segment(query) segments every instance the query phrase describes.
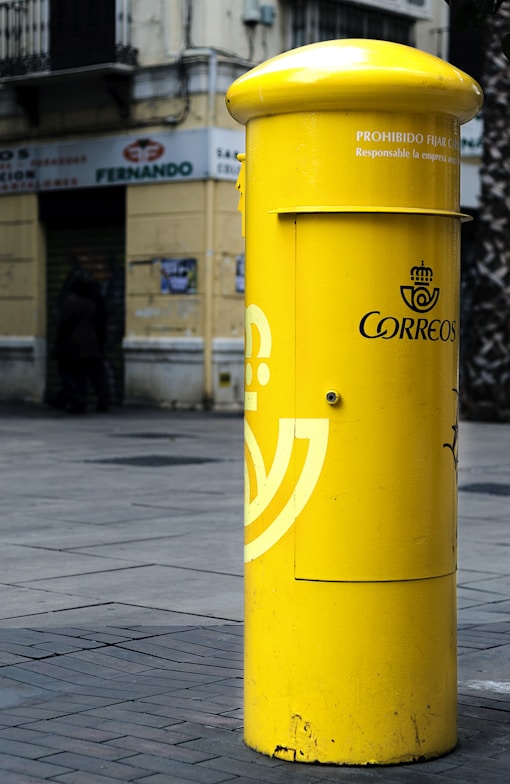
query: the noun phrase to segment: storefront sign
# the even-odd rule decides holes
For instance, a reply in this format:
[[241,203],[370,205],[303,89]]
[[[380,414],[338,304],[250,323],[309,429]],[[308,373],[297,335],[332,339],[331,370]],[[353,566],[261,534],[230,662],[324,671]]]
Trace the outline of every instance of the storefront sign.
[[45,191],[118,185],[130,185],[188,180],[215,179],[235,181],[240,167],[236,155],[244,148],[244,135],[242,131],[216,128],[202,128],[186,131],[165,131],[158,133],[147,133],[37,145],[0,148],[0,195],[15,192]]

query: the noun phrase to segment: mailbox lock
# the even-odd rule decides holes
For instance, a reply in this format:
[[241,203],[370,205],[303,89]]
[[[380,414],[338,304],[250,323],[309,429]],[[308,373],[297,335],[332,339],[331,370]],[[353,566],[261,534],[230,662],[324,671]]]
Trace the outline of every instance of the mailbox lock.
[[329,390],[326,394],[326,400],[328,404],[332,405],[332,406],[337,404],[341,401],[341,397],[339,392],[336,390]]

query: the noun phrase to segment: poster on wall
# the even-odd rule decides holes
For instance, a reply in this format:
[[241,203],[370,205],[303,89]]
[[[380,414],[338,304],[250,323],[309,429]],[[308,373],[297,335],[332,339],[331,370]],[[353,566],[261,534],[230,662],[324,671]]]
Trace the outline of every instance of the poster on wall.
[[240,254],[236,259],[236,287],[235,289],[237,293],[245,293],[245,254]]
[[197,258],[191,258],[173,257],[171,258],[163,258],[154,260],[154,263],[159,263],[161,272],[160,281],[160,291],[164,294],[192,294],[197,292]]

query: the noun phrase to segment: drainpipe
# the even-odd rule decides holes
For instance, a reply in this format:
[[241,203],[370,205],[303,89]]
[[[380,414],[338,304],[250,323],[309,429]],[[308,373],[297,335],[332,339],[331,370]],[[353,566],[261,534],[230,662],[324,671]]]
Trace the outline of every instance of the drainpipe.
[[[203,325],[203,366],[204,370],[203,393],[202,406],[207,410],[212,409],[214,402],[213,369],[214,286],[215,240],[215,200],[216,184],[210,175],[205,184],[205,247],[203,280],[204,280]],[[214,49],[207,47],[192,47],[183,51],[183,56],[208,56],[207,119],[207,129],[215,128],[216,118],[216,94],[218,63],[218,55]]]
[[[214,274],[215,252],[215,197],[216,185],[210,174],[206,182],[205,207],[205,247],[204,272],[204,385],[203,404],[205,409],[212,409],[214,402],[213,373],[213,339],[214,317]],[[208,129],[215,126],[216,116],[217,53],[209,48],[208,91],[207,122]]]

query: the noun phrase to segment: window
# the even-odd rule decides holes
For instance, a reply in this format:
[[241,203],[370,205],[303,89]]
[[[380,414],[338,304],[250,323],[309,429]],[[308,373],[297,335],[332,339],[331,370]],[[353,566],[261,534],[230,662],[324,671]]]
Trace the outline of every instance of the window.
[[365,4],[359,4],[336,0],[296,0],[289,5],[291,17],[291,39],[288,45],[292,48],[319,41],[346,38],[369,38],[385,40],[411,45],[413,41],[414,20],[408,17]]
[[79,66],[85,66],[100,63],[115,62],[115,0],[72,0],[50,0],[50,47],[52,68],[56,70]]

